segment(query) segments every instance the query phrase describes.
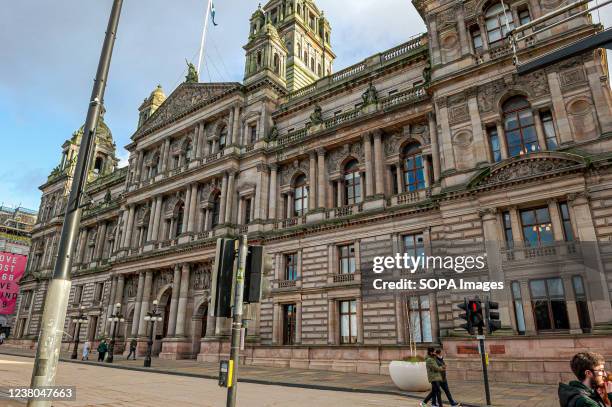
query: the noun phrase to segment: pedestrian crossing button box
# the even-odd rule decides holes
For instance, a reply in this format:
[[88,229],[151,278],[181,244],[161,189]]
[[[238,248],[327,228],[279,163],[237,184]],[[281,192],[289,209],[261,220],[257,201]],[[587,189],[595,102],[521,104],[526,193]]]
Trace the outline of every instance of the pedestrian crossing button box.
[[218,383],[220,387],[228,387],[229,367],[229,361],[225,360],[221,360],[220,362],[219,379],[219,383]]

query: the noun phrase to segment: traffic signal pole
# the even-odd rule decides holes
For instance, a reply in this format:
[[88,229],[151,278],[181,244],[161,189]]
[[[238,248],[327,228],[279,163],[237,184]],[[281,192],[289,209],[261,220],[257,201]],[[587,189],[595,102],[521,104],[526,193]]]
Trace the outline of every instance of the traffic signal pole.
[[[95,142],[95,135],[102,106],[114,44],[122,6],[123,0],[114,0],[100,57],[98,67],[90,100],[71,188],[67,204],[54,271],[47,292],[41,325],[36,356],[31,381],[31,388],[37,388],[54,385],[56,374],[71,284],[71,278],[72,256],[74,251],[82,213],[82,197],[88,173],[90,158]],[[51,401],[29,399],[27,407],[51,407]]]
[[485,391],[486,403],[487,406],[491,406],[491,398],[489,382],[488,373],[486,352],[484,331],[482,327],[479,327],[479,342],[481,357],[481,359],[483,374]]
[[243,310],[243,300],[245,273],[248,250],[248,242],[247,235],[241,236],[238,254],[238,266],[236,274],[236,280],[234,292],[234,301],[232,318],[231,350],[230,354],[227,399],[226,407],[235,407],[237,396],[237,377],[239,360]]

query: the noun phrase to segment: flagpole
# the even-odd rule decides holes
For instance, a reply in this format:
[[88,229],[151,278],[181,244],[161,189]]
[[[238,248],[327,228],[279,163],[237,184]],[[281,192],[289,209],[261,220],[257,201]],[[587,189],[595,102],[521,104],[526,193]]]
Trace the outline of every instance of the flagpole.
[[205,21],[201,39],[197,70],[198,76],[199,78],[200,76],[201,64],[202,62],[203,54],[206,38],[206,36],[208,24],[210,17],[211,8],[212,4],[212,0],[208,0],[207,5]]

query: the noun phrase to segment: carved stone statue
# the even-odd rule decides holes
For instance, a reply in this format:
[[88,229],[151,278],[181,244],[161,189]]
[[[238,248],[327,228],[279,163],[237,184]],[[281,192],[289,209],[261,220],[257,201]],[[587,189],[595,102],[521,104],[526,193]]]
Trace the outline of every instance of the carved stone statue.
[[186,60],[187,65],[188,69],[187,76],[186,74],[185,81],[187,83],[198,83],[199,79],[198,74],[194,65],[188,61]]
[[275,124],[271,127],[270,132],[268,138],[270,140],[275,140],[277,139],[279,134],[277,126]]
[[107,189],[104,199],[104,203],[109,204],[111,202],[112,198],[111,192],[110,189]]
[[429,83],[431,80],[431,64],[429,60],[428,60],[423,70],[422,76],[423,76],[424,83]]
[[363,105],[366,106],[372,104],[376,104],[378,101],[377,90],[375,86],[370,82],[369,86],[363,94],[362,93]]
[[323,122],[322,115],[322,110],[321,106],[317,104],[315,107],[314,112],[310,115],[310,119],[311,125],[318,125],[322,123]]

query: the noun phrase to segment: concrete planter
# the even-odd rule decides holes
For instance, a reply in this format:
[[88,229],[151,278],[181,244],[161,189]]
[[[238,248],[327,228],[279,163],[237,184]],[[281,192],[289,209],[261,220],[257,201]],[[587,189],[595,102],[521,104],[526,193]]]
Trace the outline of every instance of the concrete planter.
[[389,366],[389,372],[392,380],[398,388],[404,391],[419,392],[428,391],[432,388],[429,382],[428,383],[426,366],[425,362],[392,361]]

